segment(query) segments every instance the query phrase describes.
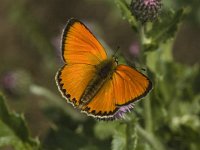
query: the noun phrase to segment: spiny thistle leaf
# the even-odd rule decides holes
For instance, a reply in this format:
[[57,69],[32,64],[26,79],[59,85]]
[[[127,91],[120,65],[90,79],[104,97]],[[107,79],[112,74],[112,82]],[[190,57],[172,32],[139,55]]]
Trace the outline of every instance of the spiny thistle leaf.
[[186,14],[183,8],[182,8],[175,12],[171,11],[163,12],[160,17],[160,20],[159,20],[153,24],[152,30],[150,30],[147,34],[147,36],[152,38],[152,41],[154,41],[154,43],[159,43],[167,41],[169,39],[174,37],[177,30],[178,30],[178,26],[181,21]]
[[145,51],[153,51],[157,49],[158,49],[159,45],[163,44],[161,43],[166,43],[169,39],[174,38],[177,31],[180,23],[186,14],[186,10],[185,10],[182,8],[175,12],[171,11],[166,11],[166,10],[161,13],[160,18],[159,20],[155,21],[152,27],[149,31],[146,32],[146,37],[150,42],[145,44],[144,47]]
[[28,129],[23,116],[16,113],[10,112],[9,111],[4,101],[4,99],[2,95],[0,93],[0,147],[7,146],[9,145],[13,147],[17,150],[32,150],[32,149],[36,150],[40,149],[40,148],[38,140],[31,138],[29,135]]
[[114,134],[112,142],[112,150],[125,150],[126,145],[125,136],[126,135],[120,134]]
[[125,150],[126,148],[126,133],[125,135],[126,126],[124,125],[119,125],[113,136],[112,145],[112,150]]
[[128,4],[127,4],[125,0],[117,0],[115,1],[117,6],[118,6],[121,11],[123,19],[126,19],[135,31],[137,31],[138,26],[137,23],[136,19],[133,17]]
[[136,130],[136,126],[135,126],[137,122],[136,119],[135,120],[128,122],[127,121],[126,132],[126,146],[128,150],[135,150],[137,146],[138,138]]
[[[115,130],[116,123],[114,122],[100,122],[96,124],[94,130],[96,137],[97,137],[102,140],[107,139],[112,136]],[[106,125],[106,129],[105,127]]]

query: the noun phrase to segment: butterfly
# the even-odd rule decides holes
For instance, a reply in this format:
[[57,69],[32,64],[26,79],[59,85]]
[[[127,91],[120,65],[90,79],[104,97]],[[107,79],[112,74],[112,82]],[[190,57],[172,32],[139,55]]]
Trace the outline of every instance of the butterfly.
[[115,57],[108,58],[105,50],[101,44],[86,26],[80,21],[76,19],[72,18],[68,22],[63,32],[62,39],[62,57],[64,64],[59,70],[56,75],[56,82],[59,90],[64,98],[76,108],[85,113],[89,116],[91,116],[100,120],[109,120],[118,119],[122,117],[124,113],[133,108],[133,102],[138,100],[147,95],[152,88],[152,83],[149,78],[135,69],[123,64],[118,64]]

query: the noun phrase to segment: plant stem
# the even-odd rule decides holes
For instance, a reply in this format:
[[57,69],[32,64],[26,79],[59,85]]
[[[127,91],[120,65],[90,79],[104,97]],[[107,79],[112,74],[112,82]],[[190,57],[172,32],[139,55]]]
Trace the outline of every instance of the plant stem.
[[143,129],[138,125],[136,125],[137,132],[139,136],[145,140],[150,146],[151,144],[151,147],[155,150],[165,150],[165,149],[162,143],[160,143],[160,141],[152,134],[148,132]]
[[139,33],[140,47],[140,60],[143,66],[144,65],[146,64],[146,57],[144,53],[145,53],[145,49],[144,44],[145,44],[147,40],[144,29],[144,26],[141,24],[139,27]]
[[74,109],[65,103],[68,103],[62,99],[46,88],[38,85],[30,85],[30,92],[35,95],[40,96],[41,96],[45,97],[47,101],[45,102],[49,105],[51,105],[55,107],[59,107],[59,109],[63,110],[63,111],[66,115],[70,115],[73,119],[78,120],[83,120],[86,118]]
[[[153,128],[152,119],[151,105],[150,98],[149,96],[146,96],[144,102],[143,100],[144,104],[144,108],[145,124],[145,129],[148,133],[152,133]],[[139,34],[140,38],[140,63],[141,61],[142,65],[145,65],[146,63],[145,49],[144,45],[147,40],[146,35],[145,37],[144,26],[142,25],[140,25],[140,30]],[[146,146],[146,149],[150,149],[150,147],[148,146]]]
[[[145,128],[148,132],[152,132],[152,126],[153,128],[152,121],[151,105],[151,104],[149,96],[146,96],[145,100],[142,102],[144,102],[145,118]],[[140,27],[140,34],[139,32],[140,36],[139,34],[140,38],[140,49],[141,47],[140,52],[141,50],[140,55],[140,59],[141,63],[145,65],[146,63],[146,57],[144,53],[145,53],[145,50],[144,45],[147,39],[145,35],[144,28],[144,27],[142,24]]]
[[124,0],[115,0],[116,5],[119,7],[122,13],[124,19],[126,19],[129,23],[134,31],[137,32],[138,32],[137,28],[138,29],[135,17],[132,16],[134,15],[132,15],[130,10],[129,8],[129,4]]
[[135,149],[137,145],[137,139],[136,126],[135,128],[136,123],[136,119],[132,119],[134,120],[131,120],[127,122],[126,131],[126,150],[135,150]]
[[149,96],[147,96],[144,102],[145,116],[146,123],[145,124],[145,128],[148,132],[152,133],[152,129],[153,131],[152,126],[153,128],[152,121],[151,108],[151,104]]

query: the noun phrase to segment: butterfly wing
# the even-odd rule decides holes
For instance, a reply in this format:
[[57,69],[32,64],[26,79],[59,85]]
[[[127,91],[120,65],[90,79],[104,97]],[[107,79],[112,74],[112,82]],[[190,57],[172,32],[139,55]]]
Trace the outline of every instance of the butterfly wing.
[[83,23],[75,19],[70,19],[67,24],[67,25],[64,30],[63,34],[62,47],[62,52],[63,60],[68,64],[89,64],[94,65],[99,64],[102,60],[107,59],[107,56],[105,51],[103,47],[97,40],[95,37]]
[[64,65],[58,72],[56,76],[56,80],[58,87],[64,98],[66,98],[68,102],[69,102],[74,106],[78,106],[80,98],[83,92],[87,86],[89,82],[92,78],[95,72],[95,68],[84,64],[74,64],[70,65]]
[[94,36],[84,24],[79,21],[75,19],[70,19],[67,24],[65,28],[63,33],[62,44],[62,55],[63,59],[66,64],[59,70],[56,76],[56,81],[59,89],[64,97],[72,104],[76,106],[79,105],[80,96],[84,91],[90,80],[92,80],[92,79],[95,74],[96,70],[95,66],[105,59],[107,59],[107,57],[106,53],[104,49]]
[[[117,99],[116,100],[116,104],[117,106],[121,106],[126,105],[140,99],[141,98],[147,95],[147,94],[152,88],[152,83],[146,76],[134,69],[125,65],[119,65],[117,68],[113,78],[113,84],[115,85],[115,89],[114,94]],[[119,91],[121,92],[118,92]]]
[[[57,84],[62,94],[69,102],[75,106],[79,106],[79,101],[82,94],[86,88],[88,84],[93,78],[96,72],[95,66],[100,63],[107,58],[107,56],[104,49],[91,32],[87,28],[84,24],[79,21],[75,19],[70,19],[63,33],[62,48],[62,53],[63,59],[66,64],[57,72],[56,78]],[[149,92],[152,87],[151,81],[144,75],[133,69],[127,66],[123,65],[119,65],[116,69],[112,76],[112,79],[108,79],[90,102],[82,107],[82,111],[87,113],[87,114],[95,117],[101,119],[113,118],[121,107],[125,106],[145,96]]]
[[83,112],[84,112],[99,119],[110,119],[115,118],[115,116],[121,107],[125,106],[145,96],[152,88],[152,84],[151,82],[146,76],[134,69],[124,65],[119,65],[113,74],[112,79],[107,80],[106,82],[101,89],[94,98],[88,105],[83,108]]

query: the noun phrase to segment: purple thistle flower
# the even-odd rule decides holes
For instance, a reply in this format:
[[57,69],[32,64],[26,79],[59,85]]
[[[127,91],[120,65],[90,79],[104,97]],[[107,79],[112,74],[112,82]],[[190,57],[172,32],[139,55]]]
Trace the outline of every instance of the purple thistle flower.
[[132,0],[131,5],[131,10],[132,14],[136,17],[136,19],[143,23],[150,21],[152,22],[153,21],[156,19],[157,19],[161,9],[161,0]]
[[134,107],[134,105],[135,104],[131,103],[130,104],[122,106],[120,106],[120,107],[114,115],[113,118],[117,119],[124,118],[124,117],[126,113],[131,111]]
[[138,57],[140,52],[140,50],[139,43],[135,41],[133,42],[132,42],[129,48],[130,53],[135,57]]
[[22,95],[27,93],[29,89],[29,85],[31,84],[32,80],[32,79],[29,74],[29,73],[25,72],[27,71],[21,70],[17,70],[15,71],[11,71],[7,72],[2,75],[1,74],[0,81],[1,88],[5,90],[5,92],[8,92],[9,94],[17,96]]

